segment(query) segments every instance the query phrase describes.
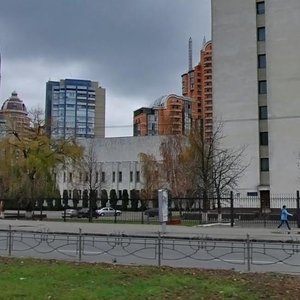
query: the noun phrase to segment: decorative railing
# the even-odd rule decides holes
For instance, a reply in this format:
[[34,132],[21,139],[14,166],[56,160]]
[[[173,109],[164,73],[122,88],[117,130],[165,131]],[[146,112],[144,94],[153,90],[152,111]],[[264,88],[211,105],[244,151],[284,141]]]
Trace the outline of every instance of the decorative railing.
[[180,237],[168,236],[158,232],[147,236],[133,235],[127,235],[123,233],[99,234],[83,233],[81,229],[76,233],[51,232],[46,229],[35,231],[14,229],[9,225],[9,229],[0,229],[0,255],[7,256],[21,256],[50,259],[56,259],[92,262],[104,262],[126,264],[167,266],[182,267],[235,269],[242,271],[278,271],[290,273],[300,273],[300,241],[294,237],[288,238],[284,241],[279,240],[255,240],[248,236],[243,239],[219,239],[206,236]]

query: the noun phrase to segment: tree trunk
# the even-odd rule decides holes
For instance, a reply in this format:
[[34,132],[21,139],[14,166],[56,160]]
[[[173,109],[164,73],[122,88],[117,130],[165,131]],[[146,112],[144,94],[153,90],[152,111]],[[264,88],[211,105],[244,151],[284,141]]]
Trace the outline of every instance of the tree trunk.
[[222,223],[222,219],[223,221],[222,217],[222,213],[218,213],[218,223]]
[[222,214],[221,201],[221,197],[218,193],[217,198],[218,214],[218,223],[221,223],[222,221]]
[[208,212],[207,211],[203,211],[202,214],[202,223],[207,224],[208,222]]
[[0,201],[0,219],[4,219],[4,201]]

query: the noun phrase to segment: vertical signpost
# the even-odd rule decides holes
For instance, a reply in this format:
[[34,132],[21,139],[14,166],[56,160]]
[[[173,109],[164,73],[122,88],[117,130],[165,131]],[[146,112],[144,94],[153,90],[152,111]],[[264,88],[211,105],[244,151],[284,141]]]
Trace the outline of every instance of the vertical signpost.
[[168,190],[166,189],[160,189],[159,191],[158,189],[158,193],[159,211],[159,221],[161,225],[161,232],[165,233],[166,231],[166,223],[168,220]]
[[300,201],[299,190],[297,190],[296,206],[297,208],[296,214],[297,218],[297,228],[300,228]]

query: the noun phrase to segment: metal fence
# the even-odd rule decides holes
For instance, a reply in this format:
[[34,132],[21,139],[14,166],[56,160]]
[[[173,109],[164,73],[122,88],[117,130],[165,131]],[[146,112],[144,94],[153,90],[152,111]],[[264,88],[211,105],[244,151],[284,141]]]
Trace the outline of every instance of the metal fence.
[[[293,215],[291,221],[297,224],[298,229],[300,225],[299,192],[292,195],[270,195],[269,204],[263,203],[259,197],[251,197],[233,196],[233,193],[220,199],[208,197],[204,200],[203,198],[172,198],[169,202],[169,222],[173,224],[194,225],[203,223],[230,222],[233,227],[234,224],[247,225],[252,224],[266,227],[273,226],[279,219],[280,209],[284,204]],[[114,201],[113,207],[122,211],[120,215],[108,216],[103,216],[89,220],[95,222],[133,223],[150,224],[159,224],[157,204],[157,199],[140,200],[132,205],[130,198],[126,207],[122,202],[122,198]],[[33,218],[40,219],[49,218],[51,213],[43,211],[48,208],[42,205],[36,208]],[[19,209],[13,213],[6,213],[6,217],[16,218],[19,219],[24,218],[24,212]],[[56,219],[62,219],[64,210],[56,212]],[[72,207],[72,201],[63,207],[66,209]],[[83,221],[75,217],[71,221]],[[108,206],[112,203],[108,198]],[[71,218],[64,218],[65,222]],[[203,205],[206,200],[207,204]],[[220,202],[220,207],[217,206]],[[206,205],[206,210],[203,209]]]
[[51,232],[47,230],[34,231],[16,230],[9,225],[9,229],[0,229],[0,255],[6,256],[29,257],[48,259],[56,259],[91,262],[107,262],[111,263],[145,265],[206,268],[235,269],[241,271],[277,271],[291,273],[300,273],[300,242],[296,239],[289,238],[284,241],[280,240],[271,241],[252,239],[249,235],[238,239],[218,239],[206,236],[180,237],[167,236],[158,232],[149,236],[127,235],[123,233],[117,234],[94,234],[84,233],[80,230],[76,233]]

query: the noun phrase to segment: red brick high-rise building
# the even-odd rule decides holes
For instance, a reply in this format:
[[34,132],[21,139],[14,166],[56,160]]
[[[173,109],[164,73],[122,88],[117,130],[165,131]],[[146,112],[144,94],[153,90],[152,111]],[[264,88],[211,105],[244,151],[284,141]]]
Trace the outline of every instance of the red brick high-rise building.
[[192,98],[192,114],[193,124],[200,124],[202,126],[204,135],[205,138],[209,138],[213,132],[213,110],[212,87],[212,41],[205,42],[204,40],[202,48],[200,52],[200,62],[193,69],[191,66],[191,38],[189,41],[190,48],[189,51],[190,58],[189,59],[189,71],[182,75],[182,95],[186,97]]
[[155,100],[151,107],[143,107],[134,111],[134,115],[133,119],[134,123],[134,136],[161,135],[188,135],[191,129],[192,119],[192,100],[187,97],[179,96],[174,94],[170,94],[161,97]]

